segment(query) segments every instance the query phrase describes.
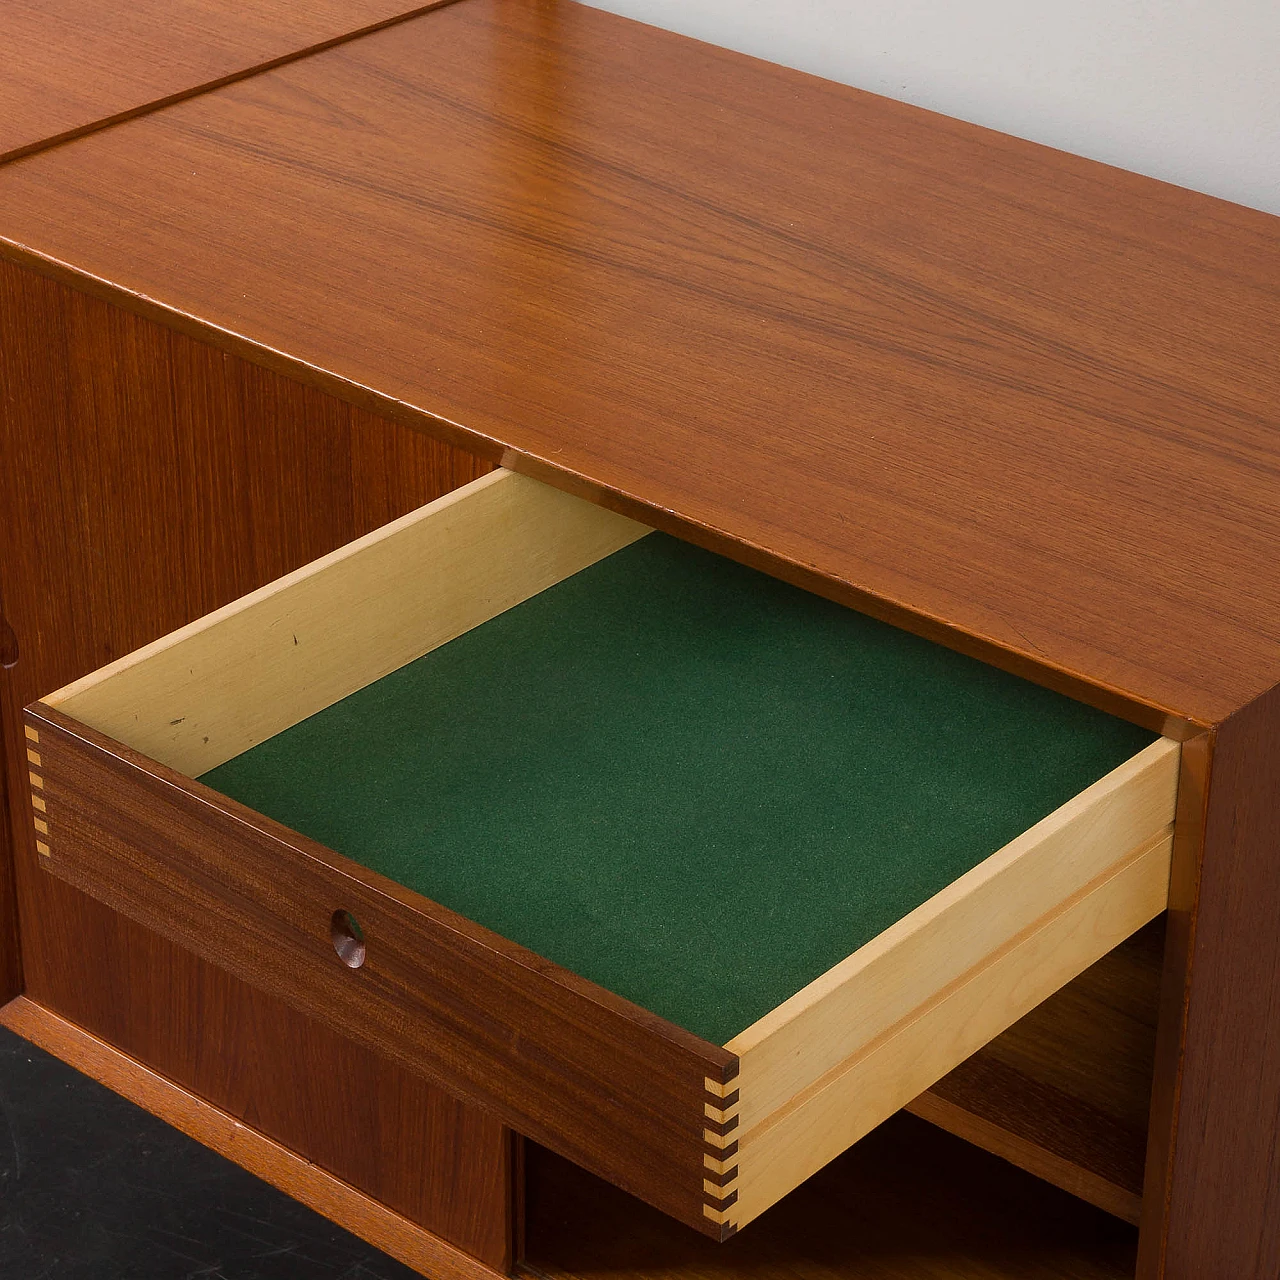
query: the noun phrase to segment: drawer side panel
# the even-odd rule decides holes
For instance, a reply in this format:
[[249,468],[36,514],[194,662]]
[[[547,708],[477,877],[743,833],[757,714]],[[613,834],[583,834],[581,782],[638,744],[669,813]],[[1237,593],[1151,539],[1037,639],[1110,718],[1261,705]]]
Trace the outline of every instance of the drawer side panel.
[[742,1059],[743,1131],[763,1123],[790,1100],[933,998],[939,989],[962,978],[1112,867],[1118,858],[1169,828],[1175,815],[1180,748],[1176,742],[1159,739],[1005,846],[727,1044]]
[[1172,832],[1167,830],[1127,854],[1072,899],[926,1005],[742,1137],[739,1197],[734,1222],[743,1226],[974,1052],[1161,912],[1167,905]]

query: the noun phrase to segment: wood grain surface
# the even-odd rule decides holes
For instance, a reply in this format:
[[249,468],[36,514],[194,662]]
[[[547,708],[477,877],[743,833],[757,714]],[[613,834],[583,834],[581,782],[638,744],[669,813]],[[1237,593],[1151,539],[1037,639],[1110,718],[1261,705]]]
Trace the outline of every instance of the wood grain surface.
[[[22,971],[13,858],[8,816],[9,812],[7,792],[7,750],[3,733],[0,733],[0,1002],[8,1002],[22,991]],[[0,668],[0,697],[5,683],[5,672]]]
[[[0,169],[8,254],[387,414],[1168,732],[1229,721],[1280,679],[1276,405],[1280,403],[1280,220],[552,0],[472,0]],[[1145,1266],[1202,1276],[1220,1230],[1236,1229],[1225,1255],[1272,1276],[1274,1155],[1248,1099],[1265,1112],[1277,1074],[1265,1016],[1272,955],[1262,854],[1280,762],[1234,753],[1206,848],[1171,916],[1170,1018],[1163,1019]],[[4,511],[74,511],[115,533],[106,546],[47,515],[68,558],[68,596],[42,607],[21,603],[20,647],[90,649],[45,689],[102,664],[128,615],[85,595],[85,583],[129,583],[134,547],[181,545],[180,505],[161,501],[153,518],[118,498],[73,451],[17,468]],[[87,1006],[55,931],[92,920],[88,973],[97,1019],[123,963],[110,944],[137,935],[67,892],[27,888],[18,868],[26,918],[46,891],[61,904],[45,937],[24,936],[30,984],[58,971],[64,1007]],[[19,403],[34,448],[57,442],[69,395],[90,451],[94,413],[121,420],[102,371],[91,388],[66,380],[52,394],[42,365],[62,359],[48,332],[0,358],[37,384]],[[164,551],[143,574],[143,640],[206,610],[155,601],[210,592],[198,559]],[[315,492],[323,451],[297,435],[284,492]],[[203,366],[184,413],[222,421],[224,385]],[[75,337],[83,361],[97,342],[131,345],[123,317]],[[160,476],[181,433],[171,424],[148,437]],[[153,378],[146,414],[174,423],[163,378]],[[331,532],[324,512],[282,517],[280,527]],[[268,375],[237,365],[232,383],[261,395]],[[127,1033],[182,1056],[135,1015]],[[1194,1177],[1193,1151],[1223,1177]]]
[[[27,996],[397,1212],[499,1266],[511,1251],[511,1197],[496,1174],[509,1158],[509,1134],[499,1122],[468,1109],[423,1081],[96,903],[37,867],[21,705],[486,472],[475,459],[0,261],[0,572],[17,661],[0,675],[9,792],[24,800],[11,811]],[[451,1153],[459,1143],[470,1155],[432,1162],[433,1132]]]
[[933,1086],[907,1109],[1128,1220],[1137,1224],[1141,1209],[1165,929],[1163,916],[1112,951]]
[[5,0],[0,37],[0,162],[294,57],[395,20],[407,12],[420,13],[448,0],[414,4],[411,0],[245,0],[133,0],[126,4],[103,4],[90,0]]
[[562,0],[469,0],[3,168],[0,189],[9,253],[81,273],[146,310],[436,433],[694,539],[1163,729],[1166,715],[1211,725],[1247,703],[1280,677],[1276,414],[1280,391],[1280,219],[694,42]]
[[531,1143],[527,1152],[528,1221],[525,1274],[543,1280],[941,1280],[1133,1280],[1135,1232],[1131,1227],[908,1115],[893,1118],[726,1244],[715,1245]]
[[[508,1269],[497,1262],[490,1267],[339,1180],[307,1160],[243,1124],[239,1120],[176,1085],[102,1041],[29,1000],[19,997],[0,1009],[0,1023],[290,1195],[386,1253],[435,1280],[493,1280]],[[456,1152],[449,1146],[449,1156],[456,1159]],[[460,1142],[464,1135],[452,1134]]]
[[[556,1149],[692,1226],[720,1234],[704,1217],[703,1146],[705,1079],[727,1084],[737,1072],[737,1057],[171,770],[37,702],[27,711],[24,723],[38,734],[49,834],[42,866],[115,909],[305,1014]],[[330,921],[339,909],[356,917],[367,941],[367,959],[357,968],[347,968],[335,954]]]
[[1266,1280],[1280,1273],[1280,949],[1280,861],[1277,857],[1277,832],[1280,827],[1280,687],[1223,724],[1199,753],[1198,779],[1188,787],[1188,825],[1208,784],[1201,839],[1188,837],[1184,856],[1189,862],[1199,853],[1199,867],[1175,864],[1170,913],[1174,941],[1167,968],[1170,992],[1163,1014],[1153,1127],[1158,1133],[1147,1175],[1150,1220],[1144,1222],[1141,1280],[1194,1280],[1211,1275]]
[[1138,1265],[1138,1280],[1161,1280],[1168,1238],[1169,1208],[1173,1185],[1173,1160],[1186,1040],[1188,998],[1193,969],[1192,943],[1204,850],[1205,822],[1215,735],[1211,730],[1184,743],[1166,926],[1165,958],[1161,980]]

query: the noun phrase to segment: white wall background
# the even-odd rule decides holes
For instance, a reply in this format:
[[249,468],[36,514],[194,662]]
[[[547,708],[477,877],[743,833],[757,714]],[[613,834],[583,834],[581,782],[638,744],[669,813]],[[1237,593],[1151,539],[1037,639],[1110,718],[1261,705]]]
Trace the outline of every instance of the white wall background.
[[1122,167],[1280,214],[1280,0],[587,0],[600,8]]

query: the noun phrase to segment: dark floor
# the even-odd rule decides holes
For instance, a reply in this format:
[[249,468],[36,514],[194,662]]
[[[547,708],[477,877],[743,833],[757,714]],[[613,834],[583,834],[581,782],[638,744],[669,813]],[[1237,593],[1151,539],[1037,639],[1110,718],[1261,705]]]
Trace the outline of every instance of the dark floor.
[[4,1029],[0,1027],[0,1280],[331,1280],[412,1280],[415,1274],[258,1179]]

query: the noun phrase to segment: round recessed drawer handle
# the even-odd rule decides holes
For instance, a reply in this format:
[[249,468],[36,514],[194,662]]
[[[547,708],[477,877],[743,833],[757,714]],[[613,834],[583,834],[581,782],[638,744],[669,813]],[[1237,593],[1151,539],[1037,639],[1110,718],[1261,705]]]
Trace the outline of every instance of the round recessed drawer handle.
[[330,935],[336,953],[343,963],[352,968],[359,968],[365,962],[367,950],[363,932],[357,920],[346,910],[340,909],[332,913]]

